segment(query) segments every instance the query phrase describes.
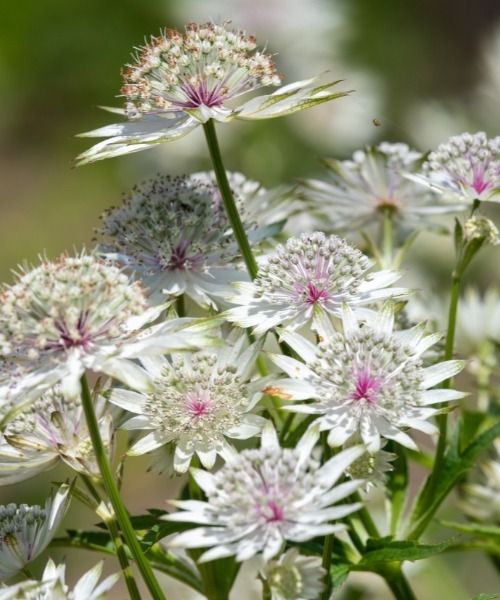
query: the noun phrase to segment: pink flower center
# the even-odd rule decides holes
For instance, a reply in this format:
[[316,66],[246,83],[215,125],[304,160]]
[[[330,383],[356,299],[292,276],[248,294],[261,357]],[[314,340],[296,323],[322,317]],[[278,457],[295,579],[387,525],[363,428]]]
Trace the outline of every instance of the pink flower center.
[[186,395],[186,407],[192,419],[196,420],[209,414],[212,408],[212,401],[209,392],[206,390],[202,390],[197,392],[193,392]]
[[80,313],[76,326],[76,331],[71,331],[63,319],[58,319],[53,323],[60,336],[58,341],[52,341],[47,343],[46,348],[48,350],[59,349],[57,350],[68,349],[76,347],[80,347],[87,350],[92,340],[92,335],[87,329],[86,324],[88,317],[88,310]]
[[476,193],[480,194],[484,191],[490,187],[490,183],[485,179],[484,174],[484,168],[480,166],[474,168],[473,174],[473,178],[472,187]]
[[188,251],[190,244],[190,240],[183,240],[173,249],[166,266],[168,270],[174,270],[183,271],[195,268],[203,261],[201,255],[188,255]]
[[204,105],[208,107],[221,106],[227,93],[227,89],[223,86],[219,84],[212,89],[209,89],[206,81],[202,80],[195,84],[187,84],[182,85],[182,90],[186,97],[186,101],[176,101],[175,103],[178,107],[186,109],[193,108],[197,108]]
[[318,302],[323,302],[329,299],[329,294],[327,290],[321,289],[317,287],[313,284],[309,283],[306,288],[306,303],[310,305],[314,304]]
[[376,398],[381,386],[381,382],[380,377],[372,376],[366,368],[356,375],[356,384],[354,392],[351,395],[351,400],[356,401],[364,400],[369,404],[375,404]]
[[269,511],[266,510],[264,516],[265,516],[266,522],[270,523],[275,522],[280,522],[284,520],[284,511],[282,507],[277,504],[274,500],[267,501],[267,507]]

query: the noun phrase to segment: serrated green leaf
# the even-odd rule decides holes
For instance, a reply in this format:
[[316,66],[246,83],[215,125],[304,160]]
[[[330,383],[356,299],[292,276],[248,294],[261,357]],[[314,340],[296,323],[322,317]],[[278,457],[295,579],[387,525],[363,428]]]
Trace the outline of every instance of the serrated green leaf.
[[435,555],[443,553],[453,545],[454,541],[450,540],[439,544],[420,544],[414,541],[386,541],[382,540],[369,540],[368,548],[376,547],[376,549],[369,550],[363,556],[361,560],[356,566],[357,571],[361,566],[369,570],[381,563],[390,562],[413,561],[425,559]]
[[332,587],[332,591],[337,591],[345,582],[349,574],[351,567],[349,564],[340,563],[335,565],[331,566],[330,570],[330,574]]

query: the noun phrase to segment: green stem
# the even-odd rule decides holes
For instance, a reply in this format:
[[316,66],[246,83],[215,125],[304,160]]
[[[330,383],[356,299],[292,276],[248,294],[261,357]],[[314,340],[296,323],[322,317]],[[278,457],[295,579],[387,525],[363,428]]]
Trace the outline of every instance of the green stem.
[[124,537],[131,553],[135,560],[142,577],[154,600],[167,600],[156,578],[150,565],[143,552],[116,484],[101,437],[94,409],[90,390],[85,374],[81,378],[81,394],[82,404],[95,456],[101,475],[104,487],[107,493]]
[[176,303],[175,301],[176,306],[176,310],[178,317],[183,317],[186,315],[185,306],[185,301],[184,294],[180,294],[176,299]]
[[417,599],[399,565],[399,564],[390,569],[388,568],[379,573],[385,580],[396,600],[417,600]]
[[214,169],[217,181],[224,205],[227,214],[234,234],[243,257],[248,271],[251,278],[255,279],[258,269],[257,264],[252,252],[248,239],[238,212],[223,163],[213,120],[209,119],[203,126],[207,143]]
[[[325,536],[323,548],[322,561],[322,566],[325,570],[325,588],[321,597],[322,600],[327,600],[330,598],[331,588],[331,581],[330,572],[332,557],[334,539],[332,534]],[[326,463],[332,456],[332,450],[328,444],[327,439],[327,433],[321,434],[323,449],[322,463]]]
[[[118,525],[114,515],[110,515],[104,521],[107,527],[115,547],[116,553],[131,600],[141,600],[141,596],[139,591],[130,565],[122,538],[120,534]],[[81,479],[98,505],[101,503],[101,498],[98,492],[88,476],[80,474]]]

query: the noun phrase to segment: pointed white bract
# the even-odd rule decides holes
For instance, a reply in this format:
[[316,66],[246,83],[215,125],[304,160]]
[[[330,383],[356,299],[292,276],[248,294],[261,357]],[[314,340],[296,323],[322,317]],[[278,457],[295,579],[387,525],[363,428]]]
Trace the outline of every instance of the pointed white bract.
[[458,212],[465,209],[467,203],[451,204],[432,194],[424,187],[405,177],[405,173],[414,173],[421,167],[423,155],[404,144],[383,142],[376,146],[356,151],[351,160],[343,160],[327,159],[323,161],[328,170],[330,181],[312,180],[305,180],[301,182],[300,190],[308,202],[309,208],[324,228],[332,232],[355,231],[383,221],[384,213],[389,210],[397,226],[406,229],[419,229],[439,226],[439,217],[444,214]]
[[[25,480],[53,467],[62,461],[76,471],[97,478],[100,474],[95,458],[80,400],[65,398],[58,386],[48,390],[38,399],[13,410],[11,415],[4,418],[0,440],[0,485],[6,485]],[[106,415],[104,402],[102,397],[95,407],[104,446],[111,452],[112,448],[113,428],[111,415]]]
[[130,281],[120,268],[92,254],[82,253],[76,256],[64,255],[54,261],[43,260],[39,266],[29,271],[21,271],[12,285],[5,285],[0,294],[0,348],[3,356],[13,364],[19,363],[23,370],[15,383],[5,382],[0,388],[0,399],[20,398],[22,394],[39,394],[45,389],[60,381],[62,394],[70,398],[80,395],[79,379],[86,369],[109,375],[127,383],[136,380],[140,372],[131,358],[173,350],[192,349],[209,342],[203,331],[204,325],[193,325],[197,320],[184,319],[172,320],[144,329],[144,325],[156,319],[163,310],[163,305],[147,308],[145,291],[140,283]]
[[230,450],[228,439],[246,439],[259,435],[266,421],[263,417],[254,414],[252,410],[261,397],[263,384],[253,376],[257,355],[260,349],[260,343],[248,344],[247,336],[243,332],[235,330],[229,337],[225,345],[211,352],[185,353],[181,355],[172,355],[171,359],[159,358],[143,362],[151,381],[149,393],[140,393],[122,389],[113,389],[109,401],[120,407],[137,415],[123,424],[126,429],[148,431],[148,435],[138,440],[130,449],[129,454],[138,455],[153,451],[166,444],[174,445],[173,467],[176,472],[186,472],[195,454],[205,468],[211,469],[214,465],[217,455],[225,456]]
[[43,552],[56,532],[60,524],[68,506],[70,498],[70,486],[63,484],[53,496],[47,499],[44,507],[12,504],[0,506],[0,581],[6,580],[17,573]]
[[[351,464],[346,471],[346,474],[353,479],[363,479],[365,482],[363,488],[365,492],[369,492],[372,488],[385,486],[387,479],[387,473],[393,470],[392,462],[397,458],[396,454],[381,449],[376,452],[366,451],[363,455]],[[359,436],[355,436],[347,445],[348,448],[351,444],[356,444],[362,442]],[[385,441],[382,441],[381,448],[386,445]]]
[[65,564],[56,565],[53,560],[49,558],[44,570],[41,581],[29,580],[9,586],[0,587],[0,600],[103,600],[107,597],[107,593],[115,584],[119,578],[118,574],[111,575],[99,583],[103,567],[103,562],[98,563],[81,577],[71,590],[65,580]]
[[415,181],[424,185],[439,193],[443,194],[450,200],[466,201],[470,204],[475,200],[496,202],[500,197],[500,136],[489,139],[483,131],[474,134],[466,133],[452,137],[446,142],[440,145],[436,151],[430,153],[419,174],[409,176]]
[[263,119],[283,116],[349,94],[330,90],[340,81],[321,82],[315,78],[283,86],[273,93],[255,97],[243,103],[235,102],[241,95],[268,86],[277,86],[282,82],[270,55],[257,49],[255,38],[240,30],[232,29],[228,22],[219,25],[212,22],[198,25],[193,23],[187,25],[184,33],[169,29],[139,48],[134,63],[125,68],[122,95],[126,100],[123,112],[112,108],[112,112],[121,112],[129,118],[128,122],[111,125],[83,134],[84,136],[108,138],[77,157],[80,165],[102,159],[138,151],[182,137],[210,119],[225,122],[235,119]]
[[343,306],[343,332],[332,331],[316,348],[296,334],[287,334],[282,337],[300,355],[305,356],[305,363],[279,355],[273,355],[273,361],[291,377],[273,383],[273,389],[293,400],[315,399],[312,403],[286,405],[287,410],[318,415],[317,423],[322,431],[328,431],[328,443],[332,446],[340,446],[355,436],[360,436],[372,454],[381,448],[381,438],[391,439],[414,450],[417,446],[405,431],[411,428],[431,434],[438,430],[427,420],[438,412],[432,405],[461,398],[465,395],[454,390],[429,389],[460,372],[464,365],[463,361],[451,360],[424,367],[421,356],[442,337],[436,334],[426,335],[423,323],[409,330],[395,331],[393,309],[389,306],[360,324],[351,310]]
[[303,234],[297,238],[289,238],[286,244],[278,246],[275,253],[259,266],[257,277],[250,283],[242,283],[236,286],[239,293],[230,299],[234,304],[240,305],[225,312],[226,319],[243,327],[252,327],[255,334],[261,334],[276,326],[284,326],[293,330],[312,321],[320,321],[324,315],[340,316],[343,303],[355,307],[373,304],[382,299],[393,297],[402,297],[407,293],[407,289],[388,287],[400,277],[399,273],[386,270],[371,273],[373,263],[365,255],[342,239],[334,235],[327,236],[319,231],[309,234]]
[[[97,231],[102,240],[101,251],[124,266],[127,272],[145,284],[151,301],[162,301],[164,295],[170,297],[185,294],[203,307],[219,308],[221,296],[227,296],[232,282],[247,278],[234,237],[224,209],[214,174],[209,171],[181,177],[159,176],[133,189],[121,206],[111,208],[103,215],[102,224]],[[237,173],[228,175],[249,240],[254,243],[278,233],[286,217],[294,208],[294,204],[286,202],[291,194],[285,189],[268,192],[257,183],[246,179],[243,175]]]
[[197,548],[212,547],[199,558],[202,562],[235,554],[237,561],[245,561],[261,551],[265,562],[282,552],[285,541],[302,542],[316,537],[335,533],[346,528],[344,524],[332,522],[360,509],[361,503],[337,505],[336,503],[353,493],[364,482],[357,480],[336,485],[346,468],[364,452],[363,448],[353,447],[341,452],[322,465],[310,454],[319,437],[316,428],[307,432],[294,449],[281,448],[274,427],[269,422],[263,430],[261,448],[227,454],[225,465],[215,475],[196,469],[191,470],[193,476],[207,496],[207,501],[174,501],[174,505],[184,510],[164,516],[165,520],[197,523],[203,526],[178,534],[168,542],[171,547]]
[[460,505],[466,514],[476,520],[494,525],[500,524],[500,440],[497,439],[492,446],[486,458],[480,462],[479,467],[480,468],[469,474],[469,481],[461,487],[462,496]]
[[324,580],[326,572],[321,563],[321,558],[314,556],[302,556],[296,548],[292,548],[275,560],[271,561],[261,570],[260,574],[270,588],[272,600],[317,600],[324,589]]

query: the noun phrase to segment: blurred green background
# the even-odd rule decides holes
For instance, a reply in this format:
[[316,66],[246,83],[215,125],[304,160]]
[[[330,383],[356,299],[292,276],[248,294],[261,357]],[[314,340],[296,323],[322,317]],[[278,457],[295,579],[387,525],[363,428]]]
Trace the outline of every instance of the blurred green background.
[[[351,97],[284,119],[258,123],[235,123],[219,128],[228,166],[270,186],[298,177],[322,175],[317,158],[326,155],[344,158],[363,145],[384,140],[407,142],[422,150],[431,149],[450,135],[480,129],[498,136],[500,84],[500,2],[496,0],[384,0],[245,0],[142,0],[72,0],[25,0],[21,3],[2,2],[0,13],[0,265],[1,279],[10,280],[10,270],[23,260],[34,261],[40,252],[54,257],[60,251],[90,243],[99,214],[137,181],[159,171],[177,173],[210,168],[200,130],[173,145],[73,170],[72,159],[89,145],[89,140],[77,139],[74,134],[109,123],[110,115],[99,110],[98,105],[119,105],[120,68],[128,61],[132,47],[163,27],[180,27],[188,21],[232,19],[235,25],[252,32],[277,55],[276,61],[288,82],[330,69],[334,77],[346,79],[345,87],[357,91]],[[415,586],[420,598],[464,600],[479,592],[493,592],[500,587],[489,564],[480,557],[453,556],[428,567],[422,563],[415,571]],[[449,240],[425,235],[413,252],[412,261],[431,287],[445,287],[452,257]],[[133,510],[141,510],[172,495],[166,482],[140,475],[143,465],[130,470],[127,491]],[[1,500],[39,500],[48,480],[45,476],[15,489],[0,489]],[[471,276],[483,287],[498,280],[497,253],[488,249]],[[344,598],[387,598],[389,593],[372,579],[364,592],[347,591]],[[184,591],[176,591],[174,598],[188,598]],[[71,568],[71,578],[80,570]],[[146,500],[144,486],[151,492]],[[124,598],[122,590],[113,597]]]

